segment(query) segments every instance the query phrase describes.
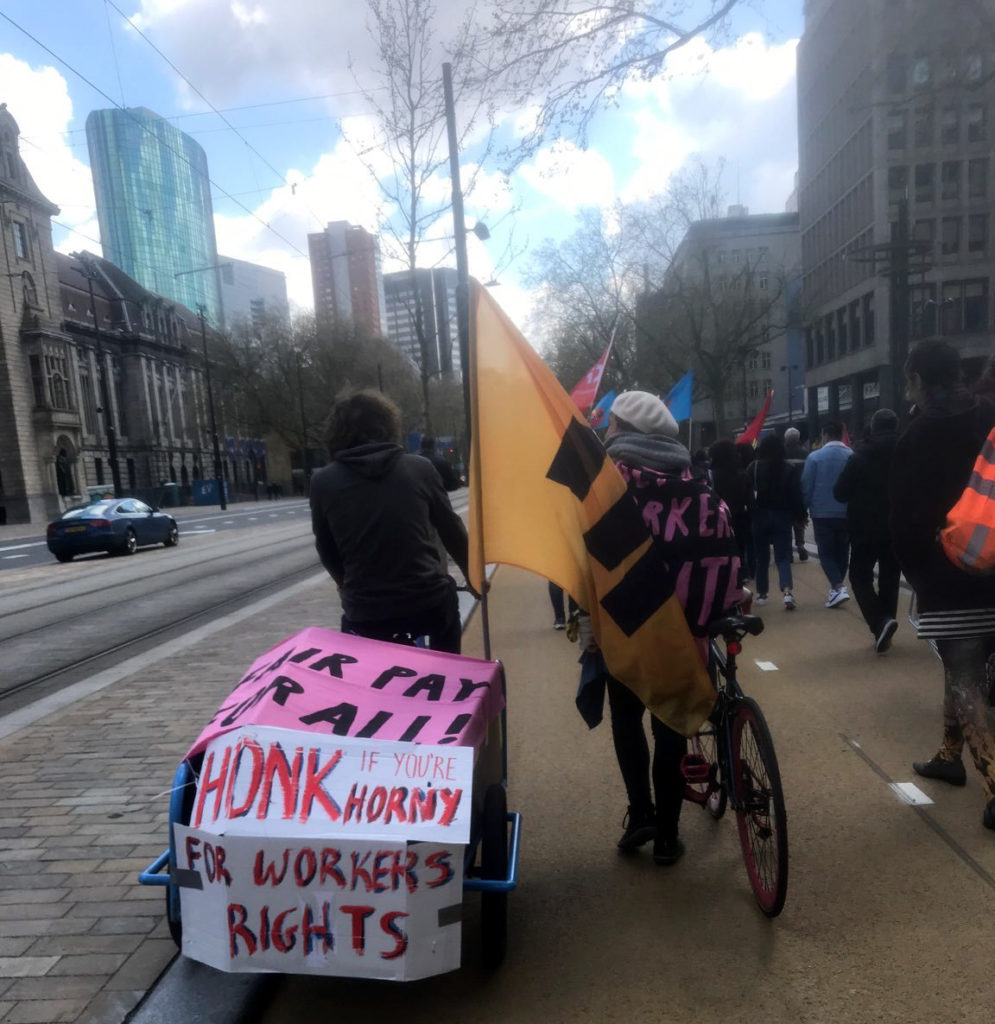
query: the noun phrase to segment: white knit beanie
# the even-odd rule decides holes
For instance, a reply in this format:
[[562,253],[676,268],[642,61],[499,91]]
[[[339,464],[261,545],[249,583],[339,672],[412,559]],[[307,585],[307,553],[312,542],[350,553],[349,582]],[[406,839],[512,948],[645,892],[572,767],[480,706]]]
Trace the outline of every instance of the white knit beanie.
[[645,434],[666,435],[672,437],[678,437],[678,425],[670,411],[661,399],[649,393],[641,391],[627,391],[617,396],[612,405],[611,412],[639,432]]

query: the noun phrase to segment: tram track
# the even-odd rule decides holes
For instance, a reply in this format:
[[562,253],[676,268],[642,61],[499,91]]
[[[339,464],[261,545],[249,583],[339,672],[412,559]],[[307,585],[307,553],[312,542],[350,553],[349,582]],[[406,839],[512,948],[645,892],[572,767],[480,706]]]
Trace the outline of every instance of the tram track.
[[106,667],[107,663],[116,663],[157,643],[180,630],[194,627],[247,604],[316,575],[321,569],[312,564],[286,573],[226,598],[215,601],[195,611],[180,616],[129,638],[115,642],[64,665],[3,687],[0,691],[0,714],[4,713],[7,703],[18,697],[44,688],[47,693],[75,681],[83,674]]
[[[85,590],[77,590],[67,594],[29,604],[23,604],[20,599],[24,593],[51,590],[51,581],[41,585],[20,590],[16,594],[18,605],[15,609],[3,612],[4,625],[9,625],[19,616],[26,616],[44,609],[50,610],[59,605],[67,605],[106,593],[109,588],[107,582],[102,582]],[[176,580],[158,588],[157,593],[160,597],[174,590],[191,585],[191,562],[186,562],[155,574],[157,582],[169,577]],[[78,615],[74,613],[48,620],[37,626],[0,637],[0,652],[4,645],[34,634],[74,621]],[[231,549],[217,555],[198,559],[195,563],[199,578],[212,575],[210,567],[221,562],[227,567],[231,565],[233,555]],[[115,599],[120,601],[129,599],[127,591],[146,585],[145,577],[113,584]],[[264,555],[254,563],[258,566],[285,559],[285,553],[281,550],[278,554]],[[138,594],[139,597],[147,596],[147,592]],[[309,535],[307,539],[309,547],[311,543]],[[4,595],[0,595],[1,607]]]

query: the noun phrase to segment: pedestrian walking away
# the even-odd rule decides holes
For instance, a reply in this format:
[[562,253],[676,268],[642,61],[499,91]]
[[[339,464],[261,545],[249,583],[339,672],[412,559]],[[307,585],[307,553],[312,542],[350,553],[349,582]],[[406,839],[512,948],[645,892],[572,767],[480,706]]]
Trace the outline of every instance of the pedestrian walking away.
[[911,352],[905,366],[909,397],[915,404],[916,414],[896,444],[891,482],[891,526],[895,551],[906,578],[914,590],[919,608],[918,637],[934,642],[944,669],[943,734],[939,750],[930,760],[914,762],[914,771],[924,777],[963,786],[967,780],[961,754],[966,743],[984,784],[987,799],[981,822],[986,828],[995,829],[995,718],[987,675],[989,658],[995,651],[995,575],[968,574],[947,558],[937,535],[969,481],[976,458],[995,423],[995,400],[986,395],[972,395],[962,384],[960,358],[955,347],[940,341],[921,341]]
[[[608,455],[616,464],[653,535],[653,551],[660,556],[658,564],[681,603],[704,660],[708,659],[707,623],[737,603],[740,596],[738,552],[727,509],[705,480],[694,476],[689,452],[677,439],[677,424],[662,400],[646,392],[624,392],[613,401],[605,442]],[[652,766],[643,721],[646,709],[640,699],[622,683],[604,673],[615,749],[629,804],[618,849],[629,853],[653,839],[655,863],[668,867],[685,853],[678,826],[686,786],[681,764],[687,749],[686,739],[655,717],[651,718],[654,747]],[[581,616],[582,661],[587,671],[592,658],[600,658],[587,616]],[[664,526],[673,519],[659,513],[664,509],[680,509],[681,527],[670,536]]]
[[799,467],[786,459],[783,441],[779,436],[772,434],[761,439],[756,458],[751,467],[752,480],[755,488],[754,547],[756,563],[757,604],[764,605],[768,599],[770,559],[771,547],[773,550],[783,605],[787,611],[793,611],[796,606],[793,590],[791,559],[793,524],[806,517],[801,492]]
[[436,439],[429,435],[422,435],[418,454],[432,463],[438,472],[447,492],[456,491],[462,484],[459,475],[452,463],[437,451]]
[[[799,478],[809,451],[801,442],[800,431],[794,427],[788,427],[784,433],[785,454],[789,462],[798,467]],[[808,520],[807,513],[801,520],[793,523],[793,530],[794,544],[800,562],[806,562],[809,557],[805,541],[805,533]]]
[[708,451],[711,464],[710,479],[714,491],[725,503],[729,511],[738,547],[741,567],[740,578],[741,585],[755,576],[755,562],[753,548],[752,526],[755,501],[753,488],[749,474],[743,467],[736,445],[730,439],[714,443]]
[[845,464],[852,454],[851,449],[843,443],[843,425],[838,420],[828,420],[822,427],[822,446],[807,457],[802,473],[801,484],[804,501],[810,513],[820,563],[829,583],[828,608],[837,607],[850,598],[845,583],[848,569],[849,547],[846,505],[834,496],[833,489]]
[[467,575],[468,543],[465,525],[452,508],[438,471],[422,456],[405,453],[400,444],[400,414],[395,404],[377,391],[360,391],[339,400],[332,411],[327,444],[332,461],[311,477],[310,501],[315,545],[323,565],[338,585],[342,602],[341,631],[386,641],[427,636],[432,649],[460,653],[461,629],[456,585],[439,556],[439,540],[463,573]]
[[[901,570],[893,551],[890,529],[890,478],[894,453],[898,438],[898,417],[891,409],[879,409],[872,416],[868,440],[857,445],[851,458],[847,460],[834,488],[834,497],[847,505],[847,522],[850,538],[850,556],[849,579],[860,611],[872,634],[876,651],[881,654],[888,650],[898,626],[897,611]],[[877,570],[877,588],[874,579],[875,566]]]

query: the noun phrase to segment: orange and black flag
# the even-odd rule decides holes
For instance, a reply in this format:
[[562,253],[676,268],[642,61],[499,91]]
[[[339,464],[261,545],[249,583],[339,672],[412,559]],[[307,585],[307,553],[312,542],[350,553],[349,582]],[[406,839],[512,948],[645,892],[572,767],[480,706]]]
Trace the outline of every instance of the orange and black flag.
[[480,591],[487,562],[520,566],[558,584],[588,612],[608,670],[642,699],[655,715],[683,735],[693,735],[711,710],[715,692],[673,589],[673,581],[652,545],[649,532],[616,467],[553,374],[487,292],[474,280],[470,288],[470,354],[472,437],[469,516],[471,584]]

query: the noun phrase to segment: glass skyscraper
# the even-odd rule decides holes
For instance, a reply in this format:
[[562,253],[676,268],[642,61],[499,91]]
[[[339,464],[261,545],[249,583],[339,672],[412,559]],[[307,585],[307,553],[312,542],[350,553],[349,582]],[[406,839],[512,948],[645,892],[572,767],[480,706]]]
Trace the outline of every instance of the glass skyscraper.
[[181,303],[193,311],[203,304],[210,326],[220,328],[223,321],[220,283],[207,160],[204,151],[194,140],[147,108],[94,110],[87,118],[86,131],[103,252],[108,259],[149,290]]

